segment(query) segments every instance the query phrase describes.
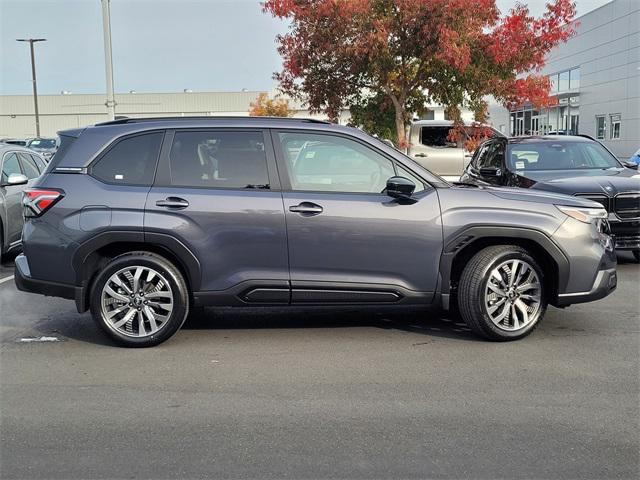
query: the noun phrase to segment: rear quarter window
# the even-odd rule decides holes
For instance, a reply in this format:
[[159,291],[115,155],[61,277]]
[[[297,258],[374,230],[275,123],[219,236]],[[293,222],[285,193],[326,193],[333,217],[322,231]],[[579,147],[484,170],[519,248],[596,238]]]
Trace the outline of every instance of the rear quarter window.
[[91,175],[106,183],[115,184],[150,186],[153,182],[160,148],[164,132],[154,132],[125,138],[120,140],[108,149],[90,168]]

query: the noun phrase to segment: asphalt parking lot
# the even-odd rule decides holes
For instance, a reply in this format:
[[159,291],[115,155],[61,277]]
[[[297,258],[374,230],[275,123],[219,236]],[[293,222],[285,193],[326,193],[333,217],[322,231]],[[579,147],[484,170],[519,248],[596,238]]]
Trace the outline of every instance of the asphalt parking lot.
[[640,473],[640,379],[640,267],[627,255],[619,257],[619,288],[603,301],[562,310],[552,308],[534,335],[514,343],[490,343],[474,338],[462,324],[418,312],[383,314],[372,312],[226,310],[191,319],[172,340],[153,349],[131,350],[113,347],[97,329],[88,314],[77,315],[73,302],[21,293],[8,278],[12,273],[11,263],[0,268],[0,410],[1,420],[0,477],[5,478],[576,478],[637,478]]

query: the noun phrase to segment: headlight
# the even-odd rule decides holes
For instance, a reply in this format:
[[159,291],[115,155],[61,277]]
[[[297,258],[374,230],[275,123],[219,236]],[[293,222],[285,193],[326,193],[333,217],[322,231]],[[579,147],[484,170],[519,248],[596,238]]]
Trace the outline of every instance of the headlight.
[[579,221],[586,223],[593,223],[597,220],[607,219],[608,215],[607,211],[603,208],[593,208],[562,206],[555,205],[558,209],[567,215]]

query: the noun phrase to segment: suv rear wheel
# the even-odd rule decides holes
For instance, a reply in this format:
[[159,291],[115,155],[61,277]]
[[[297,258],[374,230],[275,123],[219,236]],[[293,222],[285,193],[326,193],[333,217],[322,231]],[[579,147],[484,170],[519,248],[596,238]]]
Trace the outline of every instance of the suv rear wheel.
[[188,315],[189,301],[188,290],[185,280],[177,268],[161,256],[147,252],[133,252],[116,257],[110,261],[97,276],[91,292],[91,311],[95,320],[106,333],[119,344],[130,347],[147,347],[156,345],[168,339],[181,327]]
[[477,253],[465,267],[459,283],[458,302],[461,315],[472,331],[488,339],[502,341],[513,340],[524,337],[534,330],[544,315],[547,305],[543,283],[544,277],[541,269],[533,257],[523,248],[512,245],[499,245],[485,248]]

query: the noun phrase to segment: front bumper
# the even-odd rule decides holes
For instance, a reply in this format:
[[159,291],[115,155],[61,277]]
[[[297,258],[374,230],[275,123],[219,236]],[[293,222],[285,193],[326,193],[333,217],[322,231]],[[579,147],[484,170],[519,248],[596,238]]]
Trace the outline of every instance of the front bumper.
[[556,305],[560,307],[568,306],[573,304],[589,302],[601,299],[607,296],[615,290],[617,286],[617,275],[615,267],[599,270],[596,276],[593,286],[589,291],[585,292],[569,293],[559,294],[557,300]]
[[67,299],[75,300],[79,312],[87,310],[84,307],[84,288],[73,285],[64,284],[36,279],[31,277],[30,271],[27,259],[24,254],[19,254],[15,260],[14,280],[18,290],[31,293],[35,293],[47,296],[59,297]]

